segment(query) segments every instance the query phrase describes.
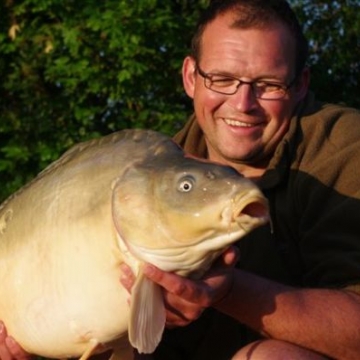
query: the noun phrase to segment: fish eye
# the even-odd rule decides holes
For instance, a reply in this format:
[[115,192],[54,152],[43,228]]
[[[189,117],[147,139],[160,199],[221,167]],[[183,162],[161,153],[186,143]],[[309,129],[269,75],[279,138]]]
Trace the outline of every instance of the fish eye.
[[195,181],[192,177],[187,176],[187,177],[181,179],[178,184],[178,190],[181,192],[190,192],[192,189],[194,185]]

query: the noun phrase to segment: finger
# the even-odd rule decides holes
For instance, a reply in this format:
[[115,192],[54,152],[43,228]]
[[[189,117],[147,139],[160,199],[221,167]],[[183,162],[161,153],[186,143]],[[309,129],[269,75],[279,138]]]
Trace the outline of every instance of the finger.
[[3,322],[1,320],[0,322],[0,342],[1,344],[5,344],[5,340],[7,336],[6,328],[5,327]]
[[196,303],[200,306],[206,307],[209,306],[209,296],[207,287],[201,284],[172,273],[165,272],[150,264],[145,264],[144,269],[144,273],[147,277],[161,286],[170,293],[175,295],[180,298],[191,303]]
[[0,359],[3,360],[12,360],[12,357],[5,344],[5,343],[1,345],[0,346]]
[[5,340],[6,340],[7,335],[5,327],[3,323],[4,322],[0,322],[0,359],[3,360],[11,360],[11,355],[8,349],[7,348]]
[[131,293],[131,291],[132,287],[135,282],[135,277],[130,267],[124,263],[123,262],[120,266],[121,273],[120,277],[120,281],[121,283],[128,292]]
[[13,358],[14,358],[17,360],[28,360],[31,358],[29,354],[24,350],[23,351],[22,347],[10,336],[5,339],[6,345]]
[[200,306],[196,304],[185,302],[180,303],[178,298],[170,298],[175,295],[169,294],[167,299],[165,299],[166,309],[166,327],[171,328],[182,326],[187,326],[192,322],[200,317],[205,309],[205,308]]
[[226,267],[231,267],[235,266],[235,265],[239,259],[240,255],[239,249],[237,247],[233,246],[232,246],[227,249],[224,252],[220,257],[218,261],[217,260],[217,265],[228,266]]

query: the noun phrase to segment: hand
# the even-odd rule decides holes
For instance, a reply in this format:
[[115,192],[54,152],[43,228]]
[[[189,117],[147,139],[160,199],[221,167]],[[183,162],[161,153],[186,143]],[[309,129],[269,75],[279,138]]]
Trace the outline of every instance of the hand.
[[22,349],[20,345],[11,337],[7,335],[7,332],[3,322],[0,321],[0,360],[30,360],[30,355]]
[[[165,272],[152,265],[148,264],[144,266],[144,273],[148,278],[157,283],[163,288],[167,319],[166,323],[167,327],[185,326],[200,317],[205,308],[209,307],[223,300],[229,293],[232,287],[234,266],[238,257],[237,248],[231,247],[223,253],[223,254],[207,273],[199,280],[191,280],[172,273]],[[121,282],[126,289],[130,292],[134,281],[134,276],[129,268],[126,265],[121,267],[122,273]]]

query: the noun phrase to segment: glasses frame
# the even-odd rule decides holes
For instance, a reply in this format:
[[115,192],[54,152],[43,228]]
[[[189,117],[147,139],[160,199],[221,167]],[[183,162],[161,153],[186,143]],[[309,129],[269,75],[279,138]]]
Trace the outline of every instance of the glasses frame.
[[[245,81],[233,76],[229,75],[225,75],[218,73],[205,73],[196,62],[196,70],[199,74],[204,80],[204,84],[206,88],[214,92],[225,95],[233,95],[237,92],[241,85],[250,85],[252,92],[256,98],[266,100],[279,100],[284,98],[290,88],[294,85],[297,80],[297,75],[288,85],[274,82],[261,81],[257,80],[251,81]],[[233,92],[227,92],[215,90],[211,87],[213,83],[212,76],[223,76],[224,78],[228,78],[238,82]],[[278,97],[263,98],[262,95],[257,94],[256,90],[254,86],[257,82],[261,82],[266,84],[279,86],[283,92],[279,93]]]

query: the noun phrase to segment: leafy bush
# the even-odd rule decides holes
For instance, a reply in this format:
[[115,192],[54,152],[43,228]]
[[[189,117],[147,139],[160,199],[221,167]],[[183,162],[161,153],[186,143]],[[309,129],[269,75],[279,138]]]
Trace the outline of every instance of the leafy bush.
[[[196,19],[206,4],[207,0],[111,0],[101,1],[89,0],[85,2],[70,0],[3,0],[0,5],[0,177],[1,181],[0,200],[5,198],[76,142],[106,134],[119,129],[136,127],[149,128],[172,134],[178,130],[191,112],[192,103],[183,92],[180,71],[183,57],[188,53],[190,39]],[[312,86],[323,100],[340,101],[360,107],[359,88],[360,58],[359,54],[360,6],[357,1],[347,1],[346,5],[337,1],[293,1],[292,5],[306,24],[306,31],[312,43],[311,61],[313,68]]]

